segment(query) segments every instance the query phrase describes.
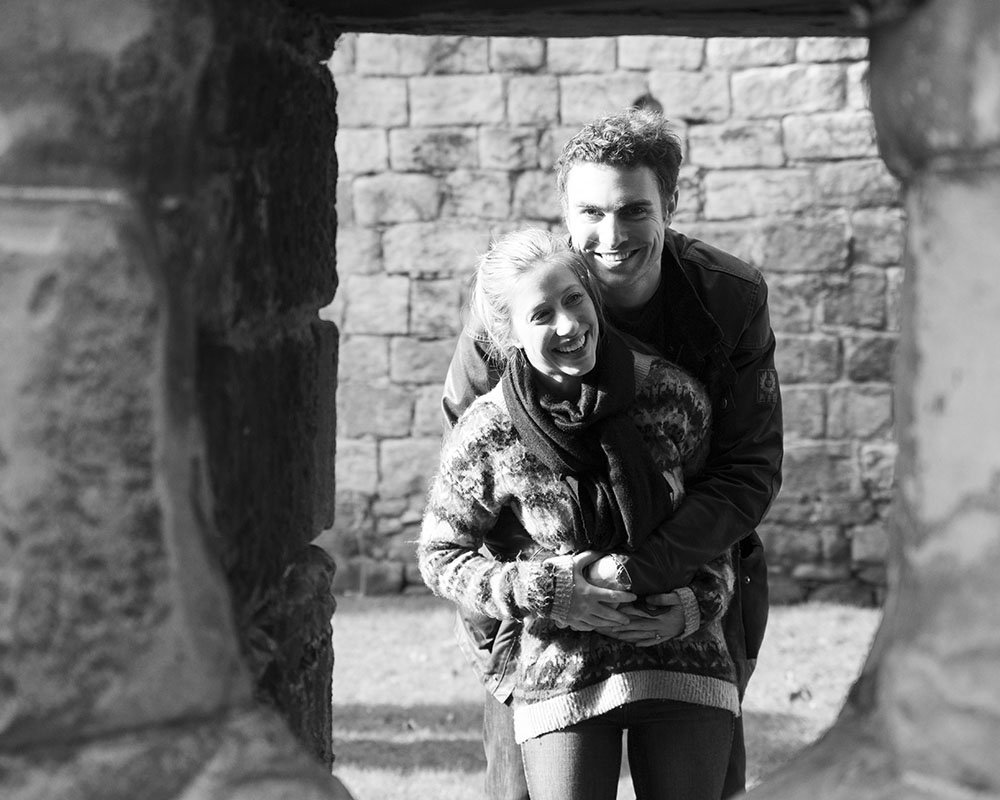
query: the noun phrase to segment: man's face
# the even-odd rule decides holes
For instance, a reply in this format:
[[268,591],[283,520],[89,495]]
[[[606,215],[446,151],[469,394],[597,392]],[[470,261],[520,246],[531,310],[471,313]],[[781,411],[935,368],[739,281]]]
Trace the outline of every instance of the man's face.
[[642,305],[650,299],[658,286],[665,230],[676,204],[676,191],[666,209],[661,200],[655,175],[649,167],[626,168],[583,162],[571,167],[566,178],[566,222],[574,248],[584,254],[601,288],[605,300],[612,308],[627,309]]

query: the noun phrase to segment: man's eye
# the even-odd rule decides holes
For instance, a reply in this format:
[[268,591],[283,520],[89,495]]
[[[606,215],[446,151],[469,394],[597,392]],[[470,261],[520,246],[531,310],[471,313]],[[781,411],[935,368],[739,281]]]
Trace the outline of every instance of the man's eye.
[[583,209],[578,213],[583,217],[589,220],[593,220],[601,218],[601,212],[596,209]]
[[646,216],[648,211],[646,207],[630,207],[623,210],[623,215],[633,219],[637,219]]

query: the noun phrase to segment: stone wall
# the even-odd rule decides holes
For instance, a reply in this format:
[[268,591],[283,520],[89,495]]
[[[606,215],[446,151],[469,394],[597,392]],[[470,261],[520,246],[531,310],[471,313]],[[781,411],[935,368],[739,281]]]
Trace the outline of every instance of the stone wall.
[[427,480],[435,466],[441,428],[438,400],[443,377],[462,319],[469,275],[491,236],[529,224],[561,228],[551,168],[562,143],[588,119],[645,98],[661,105],[686,144],[675,228],[736,253],[763,270],[769,282],[786,419],[785,485],[761,529],[768,553],[775,599],[836,598],[865,602],[880,601],[885,579],[886,527],[894,464],[891,367],[897,339],[903,232],[898,186],[879,158],[867,95],[867,40],[847,38],[713,39],[649,36],[565,39],[353,34],[340,38],[330,65],[338,92],[338,266],[342,281],[335,302],[322,313],[341,327],[336,523],[319,541],[338,556],[340,591],[390,592],[421,586],[413,555]]

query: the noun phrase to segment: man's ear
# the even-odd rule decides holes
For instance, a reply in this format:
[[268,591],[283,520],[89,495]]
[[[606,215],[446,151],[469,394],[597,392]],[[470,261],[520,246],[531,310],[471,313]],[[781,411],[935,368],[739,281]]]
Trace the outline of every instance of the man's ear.
[[676,210],[678,205],[679,195],[679,189],[675,188],[674,192],[667,202],[664,210],[665,212],[665,220],[668,224]]

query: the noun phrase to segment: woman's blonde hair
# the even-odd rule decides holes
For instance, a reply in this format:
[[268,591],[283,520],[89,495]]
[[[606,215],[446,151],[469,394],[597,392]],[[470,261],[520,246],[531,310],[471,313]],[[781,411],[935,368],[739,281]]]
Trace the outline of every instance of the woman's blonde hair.
[[487,358],[503,367],[516,349],[512,334],[510,291],[519,277],[542,265],[553,264],[564,264],[574,271],[593,303],[602,329],[605,323],[600,293],[583,257],[569,246],[568,241],[541,229],[530,228],[506,234],[492,243],[489,249],[479,260],[473,283],[470,301],[471,312],[482,330],[478,340],[485,346]]

